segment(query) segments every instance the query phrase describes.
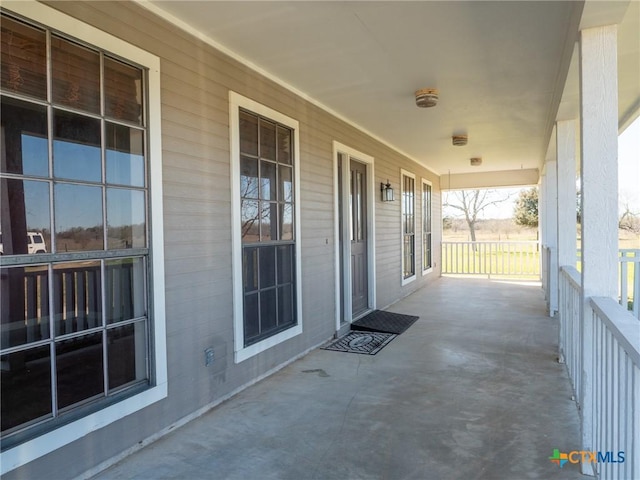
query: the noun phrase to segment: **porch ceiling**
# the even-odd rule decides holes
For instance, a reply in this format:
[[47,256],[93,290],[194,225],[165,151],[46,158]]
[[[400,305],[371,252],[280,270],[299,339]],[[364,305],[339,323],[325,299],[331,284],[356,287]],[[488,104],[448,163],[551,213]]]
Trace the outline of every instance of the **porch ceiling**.
[[[561,98],[565,98],[565,112],[571,111],[571,91],[563,91],[584,6],[583,1],[445,2],[314,2],[252,2],[148,0],[146,6],[199,32],[216,44],[257,67],[440,174],[541,168]],[[632,19],[620,34],[621,55],[632,62],[627,75],[633,76],[640,54],[637,19]],[[434,86],[440,89],[440,102],[435,108],[420,109],[415,106],[414,90]],[[621,99],[621,117],[640,96],[640,87],[631,87],[629,95]],[[452,147],[451,134],[469,134],[468,146]],[[469,158],[477,156],[483,157],[482,167],[470,167]],[[638,16],[636,1],[629,14]]]

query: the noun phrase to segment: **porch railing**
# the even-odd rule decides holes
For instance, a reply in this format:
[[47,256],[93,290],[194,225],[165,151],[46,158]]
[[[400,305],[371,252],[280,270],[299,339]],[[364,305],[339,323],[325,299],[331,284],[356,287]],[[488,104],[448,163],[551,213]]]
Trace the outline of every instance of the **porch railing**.
[[[559,341],[560,357],[566,364],[579,408],[584,431],[588,431],[587,446],[602,456],[601,461],[590,464],[601,480],[616,479],[640,478],[640,411],[640,325],[637,320],[611,298],[593,297],[583,305],[584,317],[582,323],[580,318],[582,289],[579,274],[574,267],[562,267],[560,275],[560,337]],[[624,461],[618,455],[623,451]]]
[[[640,319],[640,249],[619,249],[619,303],[626,309],[632,312],[635,317]],[[577,250],[577,269],[581,270],[581,251]]]
[[560,315],[559,336],[559,346],[560,362],[566,364],[574,392],[576,401],[579,405],[579,394],[581,390],[582,376],[581,364],[582,350],[580,323],[581,281],[580,273],[574,267],[562,267],[559,282],[559,311]]
[[478,241],[474,242],[442,242],[442,274],[464,274],[496,276],[519,276],[540,278],[539,244],[535,241],[515,241],[511,242],[497,241]]

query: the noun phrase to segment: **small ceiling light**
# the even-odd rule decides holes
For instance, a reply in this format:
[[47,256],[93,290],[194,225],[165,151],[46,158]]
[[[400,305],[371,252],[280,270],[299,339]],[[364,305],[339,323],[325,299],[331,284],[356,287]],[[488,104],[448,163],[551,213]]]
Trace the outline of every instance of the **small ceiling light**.
[[390,183],[389,184],[389,180],[387,180],[387,183],[381,183],[381,200],[384,202],[394,201],[394,193]]
[[482,163],[482,158],[480,157],[474,157],[470,159],[470,165],[473,166],[480,166]]
[[468,136],[466,135],[453,135],[452,138],[452,142],[453,146],[463,146],[467,145],[468,140]]
[[416,91],[415,94],[416,106],[423,108],[431,107],[436,106],[439,98],[439,93],[438,89],[432,88],[425,88]]

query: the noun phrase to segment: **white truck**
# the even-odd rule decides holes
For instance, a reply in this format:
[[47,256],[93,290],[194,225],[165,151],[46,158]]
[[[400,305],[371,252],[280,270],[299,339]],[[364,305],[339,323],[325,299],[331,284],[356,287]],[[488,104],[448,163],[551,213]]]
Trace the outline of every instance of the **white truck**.
[[[42,233],[34,232],[27,232],[27,236],[28,254],[47,253],[47,249],[45,241]],[[0,255],[4,255],[4,251],[2,238],[2,234],[0,231]]]

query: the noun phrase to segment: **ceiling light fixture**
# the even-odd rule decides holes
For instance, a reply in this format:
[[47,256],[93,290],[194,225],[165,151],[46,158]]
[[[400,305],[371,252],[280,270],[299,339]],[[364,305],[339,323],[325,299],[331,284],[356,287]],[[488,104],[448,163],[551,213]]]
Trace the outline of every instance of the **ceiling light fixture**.
[[470,165],[473,166],[480,166],[482,163],[482,158],[480,157],[474,157],[470,159]]
[[438,89],[432,88],[423,88],[415,92],[415,100],[417,106],[423,108],[431,107],[436,106],[439,98],[439,93]]
[[452,138],[452,142],[453,146],[463,146],[467,145],[468,140],[468,136],[466,135],[453,135]]

